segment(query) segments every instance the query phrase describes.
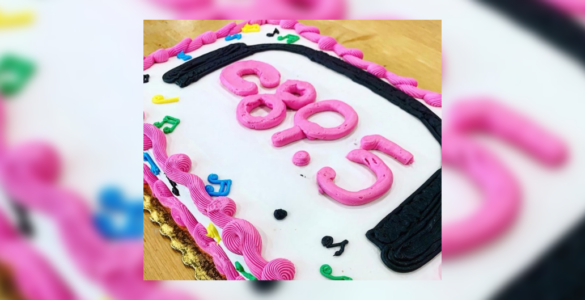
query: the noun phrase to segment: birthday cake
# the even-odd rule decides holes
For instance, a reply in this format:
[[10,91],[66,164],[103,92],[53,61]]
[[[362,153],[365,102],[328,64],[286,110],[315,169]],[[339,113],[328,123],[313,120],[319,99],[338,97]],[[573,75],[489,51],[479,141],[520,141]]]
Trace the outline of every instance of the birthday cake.
[[440,279],[441,249],[441,145],[440,94],[418,88],[415,80],[398,76],[381,66],[366,60],[360,49],[347,49],[332,38],[321,34],[318,28],[291,21],[260,20],[228,24],[215,32],[207,32],[193,39],[187,37],[174,47],[158,50],[144,58],[144,182],[149,185],[153,197],[169,210],[175,223],[189,232],[197,246],[211,257],[217,271],[229,280],[305,280]]

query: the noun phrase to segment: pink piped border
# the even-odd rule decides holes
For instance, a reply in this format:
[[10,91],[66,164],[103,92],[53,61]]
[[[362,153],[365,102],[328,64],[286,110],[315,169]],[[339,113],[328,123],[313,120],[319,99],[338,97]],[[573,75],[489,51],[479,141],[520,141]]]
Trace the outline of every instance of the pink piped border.
[[363,69],[379,78],[383,78],[400,90],[413,97],[424,100],[427,104],[436,107],[442,107],[442,94],[418,88],[418,82],[414,79],[397,75],[389,71],[382,66],[369,61],[363,60],[363,52],[359,49],[346,48],[340,44],[333,38],[328,36],[320,35],[320,31],[317,27],[311,26],[307,26],[295,20],[249,20],[239,23],[231,22],[215,32],[211,31],[207,31],[193,39],[187,37],[173,47],[159,49],[143,58],[143,70],[147,70],[156,63],[162,63],[167,61],[170,57],[175,56],[182,51],[186,53],[191,52],[200,48],[204,45],[212,43],[219,39],[229,35],[241,32],[241,28],[247,24],[255,24],[264,25],[266,24],[277,25],[284,29],[294,29],[301,36],[317,44],[321,50],[333,51],[347,62],[362,69]]
[[189,232],[194,239],[196,244],[212,257],[217,270],[229,280],[245,280],[245,278],[239,274],[221,247],[217,245],[214,239],[206,236],[207,231],[203,225],[192,215],[186,206],[171,193],[165,183],[153,174],[148,166],[144,164],[143,169],[144,182],[150,186],[154,197],[158,199],[161,204],[170,209],[173,220],[179,225],[187,228]]
[[[97,230],[93,222],[91,209],[87,202],[74,192],[59,185],[58,180],[61,169],[61,161],[55,149],[46,142],[31,142],[9,148],[6,142],[4,101],[0,96],[0,182],[6,193],[28,208],[42,213],[52,218],[58,228],[65,248],[78,269],[90,280],[99,284],[113,298],[123,300],[143,299],[147,300],[164,299],[190,300],[194,298],[184,293],[164,288],[158,281],[143,281],[143,251],[141,242],[131,241],[114,242],[105,240]],[[49,265],[41,265],[45,260],[28,246],[26,242],[16,237],[16,233],[5,223],[0,222],[0,241],[2,248],[0,254],[14,270],[16,277],[16,284],[22,294],[26,296],[31,295],[31,299],[36,299],[39,292],[48,299],[63,300],[69,299],[69,292],[65,286],[57,283],[62,282]],[[4,247],[3,241],[9,241],[13,251]]]
[[219,197],[212,199],[205,190],[205,186],[201,178],[189,172],[192,162],[186,154],[176,154],[168,156],[166,152],[166,135],[152,124],[143,123],[143,151],[151,149],[155,160],[168,178],[188,188],[192,200],[202,214],[208,216],[217,227],[222,228],[222,240],[227,249],[236,254],[242,255],[252,274],[260,280],[294,280],[295,270],[294,264],[287,259],[279,258],[267,261],[262,257],[262,240],[259,232],[252,224],[245,220],[233,217],[236,210],[235,202],[227,197]]

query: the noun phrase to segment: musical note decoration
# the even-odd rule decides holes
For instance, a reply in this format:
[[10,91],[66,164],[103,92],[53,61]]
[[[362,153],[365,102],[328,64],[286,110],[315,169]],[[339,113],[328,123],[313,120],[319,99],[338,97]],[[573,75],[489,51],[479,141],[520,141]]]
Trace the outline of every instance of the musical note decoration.
[[28,237],[32,237],[34,233],[34,229],[31,221],[28,209],[17,201],[11,200],[13,201],[9,201],[15,213],[17,221],[17,227],[22,234]]
[[[106,187],[99,194],[98,201],[101,211],[94,215],[94,223],[101,234],[108,239],[137,239],[143,236],[143,224],[142,215],[143,203],[137,199],[130,201],[126,200],[121,190],[116,187]],[[122,224],[116,221],[114,215],[121,215],[123,220]]]
[[253,275],[249,273],[245,272],[245,270],[241,264],[237,261],[235,263],[235,267],[237,271],[241,273],[242,275],[243,276],[249,280],[257,280],[257,278]]
[[185,61],[189,60],[193,57],[188,55],[187,55],[183,52],[185,51],[182,51],[177,54],[177,58],[182,60]]
[[35,20],[35,15],[31,10],[26,10],[20,12],[9,14],[0,11],[0,29],[7,28],[22,26],[31,24]]
[[216,242],[218,245],[221,240],[221,238],[216,228],[213,223],[210,223],[207,228],[207,232],[206,236],[212,238],[217,241]]
[[339,243],[333,244],[333,238],[330,236],[326,236],[322,238],[322,245],[326,247],[327,248],[337,247],[340,246],[340,249],[334,253],[334,256],[339,256],[342,254],[343,254],[345,246],[349,243],[347,242],[349,241],[345,240]]
[[10,54],[6,54],[0,61],[0,94],[7,96],[13,96],[23,89],[23,88],[30,79],[35,71],[35,67],[32,62]]
[[225,41],[230,41],[235,39],[239,40],[241,39],[241,35],[239,32],[238,34],[230,35],[229,35],[225,37]]
[[275,27],[274,32],[265,34],[269,37],[273,37],[275,34],[278,35],[280,33],[278,29],[276,28]]
[[165,116],[162,122],[155,122],[153,125],[158,128],[160,128],[166,123],[170,124],[173,126],[163,128],[163,131],[165,134],[172,133],[177,126],[180,122],[180,120],[176,118],[169,116]]
[[291,44],[299,40],[300,39],[299,36],[290,34],[285,35],[287,36],[279,36],[278,35],[277,40],[281,41],[286,39],[286,43],[289,44]]
[[220,186],[217,192],[215,191],[213,186],[209,185],[206,185],[205,188],[206,192],[211,196],[226,196],[229,194],[231,187],[232,181],[229,179],[223,180],[219,180],[217,174],[210,174],[208,177],[208,181],[212,184],[219,184]]
[[148,162],[148,163],[150,166],[150,170],[154,175],[158,175],[160,174],[160,170],[152,158],[149,153],[145,152],[143,154],[143,161]]
[[160,174],[160,170],[154,161],[151,157],[149,153],[145,152],[143,154],[143,161],[148,162],[150,166],[150,170],[154,175],[158,175]]
[[179,101],[179,97],[177,97],[166,99],[161,95],[156,95],[152,97],[152,102],[156,104],[161,104],[177,102]]
[[169,179],[168,176],[165,175],[172,187],[172,193],[177,196],[180,196],[179,192],[177,188],[177,183]]
[[323,264],[320,268],[320,273],[325,277],[332,280],[353,280],[352,278],[345,276],[333,276],[332,273],[332,268],[327,264]]
[[246,24],[242,29],[241,31],[246,33],[251,32],[258,32],[260,31],[260,27],[259,24]]

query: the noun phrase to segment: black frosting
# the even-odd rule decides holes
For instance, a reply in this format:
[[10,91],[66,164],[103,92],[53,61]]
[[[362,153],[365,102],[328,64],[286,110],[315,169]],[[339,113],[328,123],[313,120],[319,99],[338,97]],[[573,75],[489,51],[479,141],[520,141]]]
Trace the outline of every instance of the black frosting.
[[578,21],[567,14],[557,9],[545,1],[533,0],[483,0],[479,2],[492,7],[507,15],[520,24],[529,28],[537,34],[551,42],[564,51],[578,60],[585,67],[585,29]]
[[278,220],[282,220],[287,217],[287,211],[282,209],[278,209],[274,211],[274,217]]
[[[441,252],[441,169],[439,169],[420,187],[397,208],[380,221],[375,227],[366,233],[366,237],[381,249],[381,258],[385,265],[397,272],[410,272],[419,268]],[[191,60],[169,71],[163,76],[163,80],[168,83],[175,83],[181,87],[185,87],[192,83],[196,82],[203,77],[232,63],[257,53],[267,51],[285,51],[305,56],[312,61],[349,78],[353,81],[367,88],[421,121],[438,143],[441,144],[441,119],[420,102],[377,77],[363,70],[329,54],[300,45],[284,44],[265,44],[248,46],[242,43],[234,43]]]
[[491,297],[491,299],[504,300],[529,299],[533,300],[560,299],[585,299],[585,286],[582,281],[585,276],[585,259],[583,254],[585,253],[585,216],[582,216],[578,224],[555,245],[547,251],[544,254],[537,262],[531,265],[515,279],[510,282],[506,286]]

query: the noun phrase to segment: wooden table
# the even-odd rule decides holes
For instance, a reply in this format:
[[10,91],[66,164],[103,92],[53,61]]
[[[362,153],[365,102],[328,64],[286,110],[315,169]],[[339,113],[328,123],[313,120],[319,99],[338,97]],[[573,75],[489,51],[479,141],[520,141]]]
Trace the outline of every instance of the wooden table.
[[[419,87],[441,93],[441,20],[404,21],[400,20],[386,21],[361,20],[319,21],[309,21],[301,20],[303,24],[310,25],[318,27],[323,35],[331,36],[348,48],[360,48],[364,54],[364,59],[382,65],[392,72],[398,75],[417,79]],[[151,223],[146,212],[144,215],[144,280],[194,280],[194,271],[182,264],[180,253],[171,249],[169,240],[160,236],[158,225]],[[160,48],[167,48],[173,46],[186,37],[193,38],[206,31],[215,31],[230,22],[226,20],[216,21],[202,20],[176,21],[146,20],[144,24],[144,57]]]

